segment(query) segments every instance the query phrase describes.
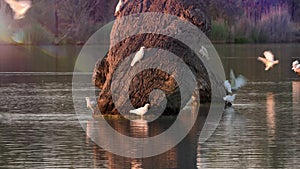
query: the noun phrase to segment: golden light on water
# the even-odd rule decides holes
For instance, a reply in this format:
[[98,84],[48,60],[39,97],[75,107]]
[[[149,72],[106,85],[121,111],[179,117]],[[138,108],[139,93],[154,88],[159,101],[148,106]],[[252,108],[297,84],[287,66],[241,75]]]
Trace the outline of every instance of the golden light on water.
[[300,115],[299,117],[300,105],[300,81],[293,81],[292,83],[293,103],[293,116],[294,124],[296,124],[299,128],[299,123]]
[[299,107],[300,103],[300,81],[295,81],[291,84],[293,84],[293,105],[296,107],[297,104]]
[[268,93],[267,96],[266,104],[267,106],[267,124],[270,131],[274,131],[275,127],[275,104],[274,97],[273,93]]

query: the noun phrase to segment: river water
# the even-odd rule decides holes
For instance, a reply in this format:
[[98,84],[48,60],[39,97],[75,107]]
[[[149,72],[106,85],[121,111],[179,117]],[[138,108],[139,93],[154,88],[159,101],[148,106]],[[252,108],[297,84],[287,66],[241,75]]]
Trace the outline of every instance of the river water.
[[[87,135],[78,121],[73,107],[72,94],[72,70],[80,47],[68,46],[57,47],[45,46],[0,46],[0,131],[0,168],[141,168],[299,168],[300,160],[300,79],[291,70],[291,62],[295,59],[300,59],[300,44],[267,44],[263,45],[215,45],[219,53],[227,76],[232,68],[236,74],[243,74],[248,80],[247,85],[237,92],[237,97],[233,107],[225,110],[219,125],[211,137],[201,145],[198,141],[199,128],[193,128],[191,132],[180,144],[161,155],[142,159],[133,159],[118,156],[106,151],[93,142]],[[131,125],[119,119],[111,120],[114,127],[118,128],[129,135],[144,135],[162,130],[162,126],[147,128]],[[262,54],[263,50],[272,50],[280,61],[280,64],[268,72],[264,71],[263,65],[256,60],[257,56]],[[92,127],[91,122],[87,121],[82,125],[86,130]],[[170,122],[166,120],[166,125]]]

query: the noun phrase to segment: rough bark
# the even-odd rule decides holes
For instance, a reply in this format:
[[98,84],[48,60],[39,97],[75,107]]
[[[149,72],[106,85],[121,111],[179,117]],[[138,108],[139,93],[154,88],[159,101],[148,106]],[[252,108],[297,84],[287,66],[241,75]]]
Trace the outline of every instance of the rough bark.
[[[145,46],[147,48],[159,48],[173,53],[184,61],[189,67],[195,76],[199,86],[200,99],[201,103],[209,102],[211,98],[211,89],[208,75],[202,63],[188,46],[177,40],[163,35],[153,34],[139,34],[121,41],[111,49],[103,60],[99,61],[96,64],[93,77],[94,84],[101,90],[98,101],[98,106],[102,114],[119,114],[118,110],[115,107],[111,94],[111,87],[112,77],[118,66],[125,58],[139,50],[141,46]],[[126,0],[124,5],[115,17],[121,17],[133,14],[148,12],[160,12],[177,16],[184,20],[188,21],[200,28],[204,32],[208,32],[210,28],[206,14],[205,3],[200,0],[143,0],[139,1],[135,0]],[[149,102],[148,98],[151,91],[155,89],[159,89],[163,90],[167,98],[167,106],[163,114],[166,115],[179,113],[181,99],[178,84],[171,75],[163,71],[156,69],[148,69],[136,75],[131,82],[129,88],[129,96],[131,104],[135,107],[140,107]],[[117,31],[113,29],[110,35],[114,35]],[[183,102],[187,102],[190,98],[184,98]],[[129,26],[124,32],[125,32],[131,29]],[[162,100],[158,99],[155,101],[158,102]],[[182,72],[173,72],[179,74]],[[185,31],[183,27],[181,31]],[[123,104],[127,104],[125,100]]]

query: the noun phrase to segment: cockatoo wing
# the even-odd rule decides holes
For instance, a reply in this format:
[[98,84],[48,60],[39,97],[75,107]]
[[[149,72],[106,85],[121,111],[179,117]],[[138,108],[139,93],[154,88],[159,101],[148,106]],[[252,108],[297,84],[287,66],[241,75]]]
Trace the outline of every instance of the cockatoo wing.
[[9,4],[9,5],[13,10],[14,11],[18,9],[18,7],[17,2],[16,2],[13,0],[5,0],[6,3]]
[[235,85],[233,86],[232,87],[233,90],[236,90],[246,85],[247,80],[244,76],[240,75],[235,79]]
[[299,64],[299,61],[297,60],[295,60],[292,64],[293,67]]
[[7,3],[8,3],[13,10],[13,11],[18,13],[23,14],[31,7],[31,1],[25,1],[27,0],[21,1],[9,0],[5,0],[6,2]]
[[31,7],[31,1],[19,1],[21,7],[22,5],[22,8],[16,13],[22,14],[20,15],[25,15],[25,14]]
[[262,62],[267,65],[269,61],[267,59],[260,57],[258,57],[258,60]]
[[5,0],[10,6],[15,13],[14,19],[20,19],[24,18],[25,13],[31,8],[31,1],[27,0],[21,1],[9,0]]
[[269,61],[273,62],[274,61],[274,57],[273,53],[269,51],[265,51],[264,54],[265,58]]
[[224,86],[226,90],[230,93],[232,93],[232,90],[231,85],[228,80],[225,80],[224,82]]
[[231,87],[235,86],[235,75],[232,69],[230,69],[230,77]]
[[230,69],[230,80],[234,80],[235,79],[235,75],[232,69]]

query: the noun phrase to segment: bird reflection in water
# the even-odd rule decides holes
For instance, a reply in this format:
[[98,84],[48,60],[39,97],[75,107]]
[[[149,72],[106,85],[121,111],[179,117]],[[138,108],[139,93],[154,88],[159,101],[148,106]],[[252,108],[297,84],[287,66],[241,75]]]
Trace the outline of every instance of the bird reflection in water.
[[131,136],[136,137],[149,137],[148,131],[149,125],[148,127],[148,122],[146,120],[140,119],[136,119],[138,120],[134,120],[130,121],[130,126]]
[[268,131],[270,141],[274,139],[275,135],[276,124],[275,123],[276,118],[275,115],[275,107],[274,94],[272,93],[268,93],[266,97],[266,103],[267,109],[266,114],[267,112],[266,116]]
[[298,127],[295,128],[299,128],[299,122],[300,116],[299,117],[300,107],[300,81],[295,81],[292,83],[293,103],[293,118],[295,125],[298,125]]
[[87,121],[86,128],[86,144],[89,144],[90,143],[91,133],[91,124],[92,126],[91,122]]
[[224,139],[229,142],[232,142],[235,135],[237,135],[236,131],[237,132],[240,132],[235,128],[243,129],[244,121],[243,119],[238,119],[242,117],[236,117],[236,113],[234,108],[232,107],[228,107],[224,110],[224,114],[223,118],[224,122],[225,135]]
[[[194,97],[192,97],[190,102],[183,111],[183,114],[181,122],[183,128],[194,118],[198,119],[188,135],[177,145],[164,153],[156,156],[140,159],[129,158],[116,155],[104,150],[96,144],[100,138],[104,142],[118,145],[123,143],[122,140],[114,140],[110,142],[104,139],[110,139],[107,137],[109,134],[104,125],[96,120],[91,120],[86,123],[87,143],[89,145],[93,144],[93,156],[95,169],[100,166],[103,167],[103,160],[107,162],[107,167],[112,169],[116,168],[188,168],[193,168],[196,166],[197,156],[197,146],[199,135],[199,130],[205,123],[206,116],[197,117],[198,111],[204,114],[209,111],[209,106],[200,106]],[[173,118],[168,117],[166,118],[158,119],[154,122],[148,122],[148,118],[132,120],[114,119],[108,119],[108,123],[116,130],[121,133],[130,137],[141,138],[146,138],[155,136],[163,132],[174,122]],[[172,140],[166,140],[163,144],[170,145]],[[89,138],[96,142],[92,143]],[[134,147],[131,152],[135,152]]]
[[140,159],[133,159],[131,162],[131,169],[143,169],[142,162],[142,160]]
[[190,114],[191,116],[191,118],[197,118],[197,112],[199,109],[199,105],[200,107],[199,102],[200,102],[199,97],[199,93],[198,89],[195,89],[191,97],[187,103],[186,103],[185,107],[183,107],[182,111],[184,112],[182,113]]
[[299,108],[300,102],[300,81],[293,81],[292,86],[293,84],[293,90],[292,88],[293,92],[293,105],[295,105],[297,107],[296,105],[298,105]]

